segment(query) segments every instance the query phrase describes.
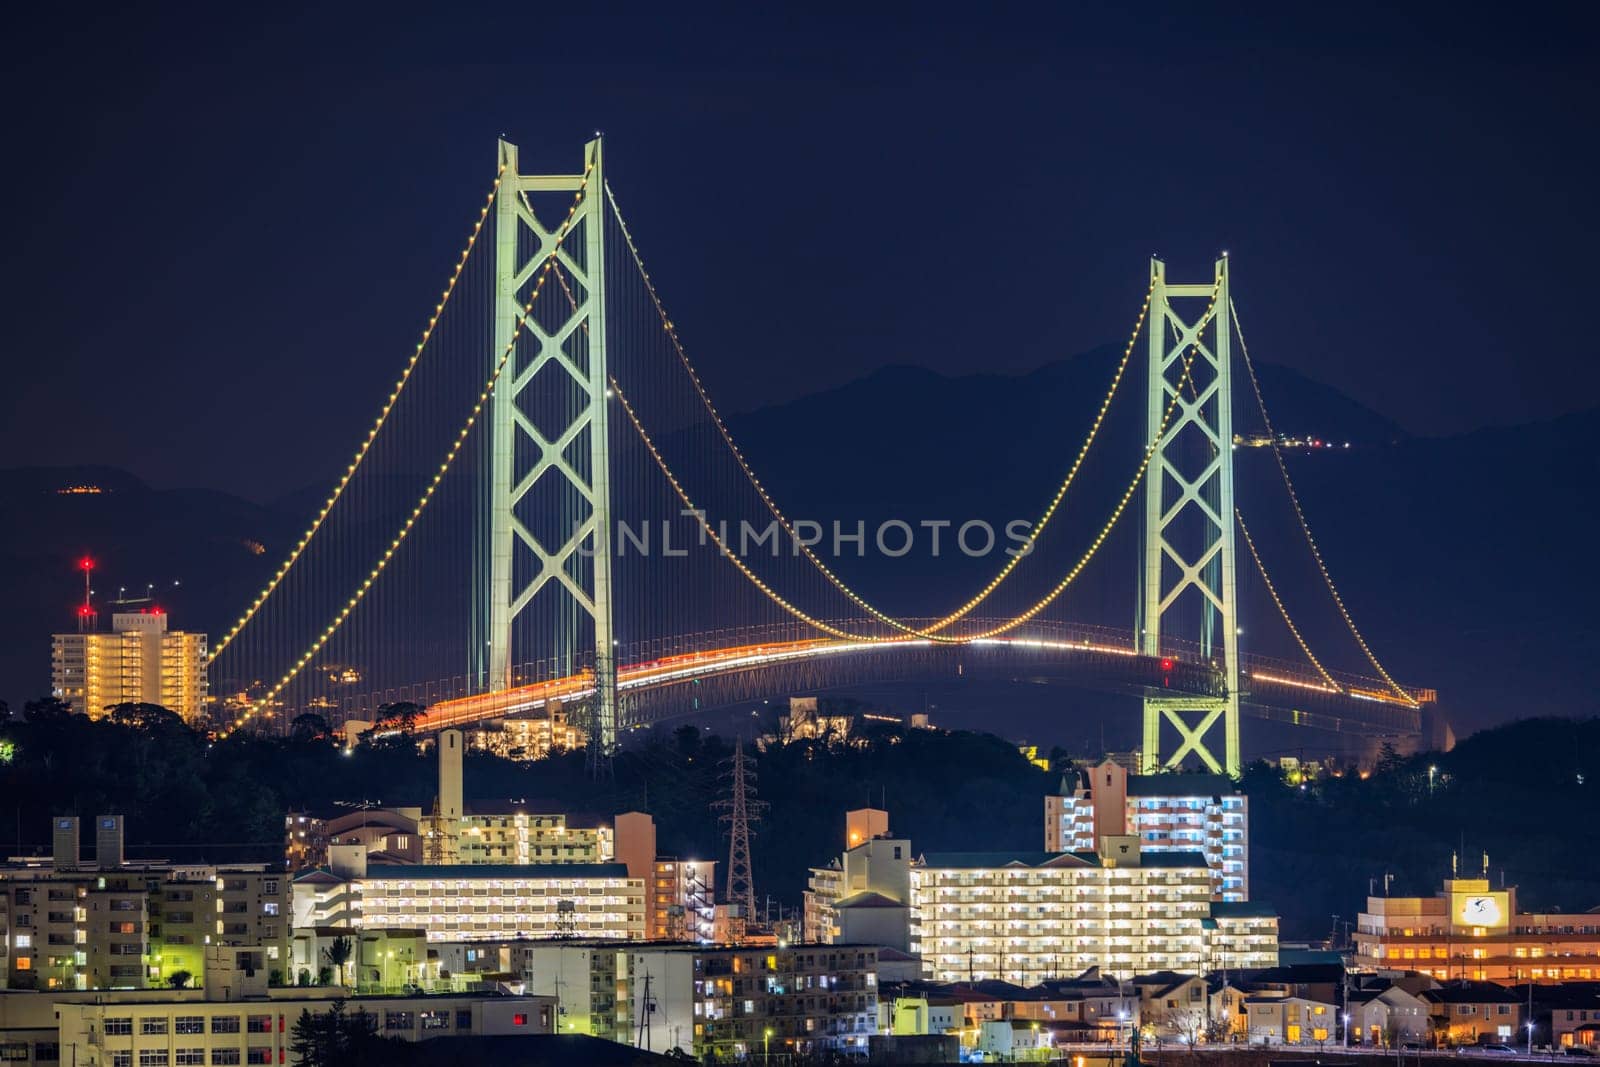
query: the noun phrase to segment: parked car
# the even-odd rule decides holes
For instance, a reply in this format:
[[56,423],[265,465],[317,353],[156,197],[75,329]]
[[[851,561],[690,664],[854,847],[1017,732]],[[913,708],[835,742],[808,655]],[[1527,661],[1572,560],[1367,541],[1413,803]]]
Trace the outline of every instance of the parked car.
[[1569,1046],[1564,1049],[1564,1055],[1574,1057],[1591,1058],[1595,1058],[1595,1052],[1589,1048],[1578,1046]]
[[1478,1051],[1491,1053],[1506,1054],[1515,1054],[1516,1050],[1510,1046],[1505,1044],[1484,1044],[1476,1046]]

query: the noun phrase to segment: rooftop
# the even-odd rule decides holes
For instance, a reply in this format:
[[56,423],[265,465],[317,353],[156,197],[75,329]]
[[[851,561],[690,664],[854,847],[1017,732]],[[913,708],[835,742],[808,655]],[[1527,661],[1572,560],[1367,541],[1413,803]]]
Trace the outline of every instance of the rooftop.
[[330,884],[349,881],[413,881],[436,880],[464,881],[479,880],[533,880],[626,879],[627,865],[618,863],[583,864],[575,863],[518,864],[386,865],[371,866],[363,878],[349,878],[335,874],[324,867],[312,868],[295,877],[294,882]]
[[[920,865],[929,868],[973,869],[999,869],[1011,867],[1039,868],[1086,867],[1102,867],[1101,856],[1093,852],[987,852],[974,851],[970,852],[932,852],[921,854]],[[1208,868],[1205,855],[1196,851],[1142,851],[1137,865],[1127,863],[1126,867],[1140,866],[1154,868]]]
[[841,900],[835,905],[835,909],[854,908],[904,908],[908,906],[876,892],[866,891],[852,895]]
[[[1211,915],[1215,918],[1277,918],[1278,914],[1275,908],[1264,902],[1238,901],[1240,902],[1211,902]],[[1307,966],[1322,966],[1319,964]]]
[[1127,780],[1127,796],[1132,797],[1219,797],[1238,794],[1237,786],[1228,776],[1198,773],[1172,773],[1152,775],[1130,775]]

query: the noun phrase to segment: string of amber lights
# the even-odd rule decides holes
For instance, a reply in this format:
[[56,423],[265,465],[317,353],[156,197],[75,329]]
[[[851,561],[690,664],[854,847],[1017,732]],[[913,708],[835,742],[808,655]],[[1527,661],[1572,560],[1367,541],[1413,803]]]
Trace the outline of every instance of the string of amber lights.
[[[705,517],[703,509],[698,509],[680,481],[666,462],[617,381],[611,377],[611,390],[636,432],[683,505],[685,512],[694,514],[702,531],[743,576],[772,601],[799,620],[830,636],[851,641],[892,642],[911,640],[909,636],[890,637],[858,634],[840,629],[810,615],[789,601],[765,582],[732,551]],[[956,638],[932,638],[954,643]]]
[[1360,632],[1332,578],[1306,519],[1267,411],[1259,381],[1249,353],[1236,307],[1230,298],[1230,312],[1240,347],[1269,441],[1295,514],[1313,558],[1335,605],[1354,639],[1369,662],[1383,680],[1399,698],[1413,708],[1421,706],[1414,696],[1398,684],[1385,669]]
[[269,581],[253,600],[249,607],[209,652],[207,664],[214,662],[259,612],[302,555],[354,477],[406,386],[452,296],[498,194],[506,164],[502,162],[484,204],[436,306],[422,331],[421,337],[349,465],[311,523]]
[[[1117,524],[1147,472],[1152,460],[1158,455],[1185,384],[1192,385],[1191,376],[1197,345],[1190,345],[1185,353],[1181,377],[1172,391],[1161,421],[1146,447],[1141,462],[1111,514],[1083,555],[1050,592],[1021,614],[988,630],[969,635],[968,640],[984,640],[1010,631],[1033,619],[1058,598],[1075,580],[1094,557]],[[1201,330],[1215,313],[1220,287],[1214,287],[1208,307],[1200,322]]]
[[1096,440],[1124,377],[1136,343],[1146,323],[1155,282],[1153,278],[1109,387],[1071,467],[1031,530],[1024,548],[1009,557],[998,573],[975,595],[956,610],[921,629],[885,614],[841,580],[794,530],[790,522],[763,485],[741,451],[688,356],[673,322],[667,313],[617,203],[613,190],[606,182],[605,191],[617,223],[665,331],[698,396],[737,463],[772,516],[809,562],[844,596],[875,619],[910,635],[930,638],[972,612],[999,588],[1036,544],[1072,486]]
[[693,514],[703,532],[747,579],[771,600],[800,621],[834,637],[851,641],[888,643],[922,639],[945,644],[960,644],[994,637],[1014,629],[1033,619],[1062,594],[1088,565],[1113,530],[1145,475],[1152,459],[1158,451],[1178,404],[1178,395],[1190,374],[1195,354],[1192,346],[1185,356],[1181,378],[1139,465],[1110,517],[1074,566],[1047,595],[1021,614],[986,631],[957,637],[933,633],[909,633],[891,637],[857,633],[840,629],[811,616],[778,594],[727,548],[702,509],[697,508],[677,477],[666,462],[613,377],[611,385],[631,423],[688,513]]
[[1308,660],[1328,685],[1340,692],[1344,691],[1314,654],[1289,614],[1283,601],[1265,568],[1261,557],[1239,510],[1235,508],[1236,523],[1245,543],[1269,594],[1286,626]]
[[440,465],[397,534],[353,594],[306,651],[284,674],[267,693],[254,703],[227,729],[218,735],[219,740],[229,736],[262,711],[310,662],[340,628],[386,568],[417,522],[465,443],[494,390],[504,370],[509,364],[522,330],[549,276],[578,209],[582,204],[593,167],[592,161],[585,171],[577,192],[530,294],[513,328],[511,337]]

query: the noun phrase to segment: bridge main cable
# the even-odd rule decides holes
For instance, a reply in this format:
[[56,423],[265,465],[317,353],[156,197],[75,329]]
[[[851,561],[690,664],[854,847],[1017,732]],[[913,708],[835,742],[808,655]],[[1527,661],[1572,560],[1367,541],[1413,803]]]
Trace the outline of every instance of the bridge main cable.
[[1293,509],[1313,558],[1335,605],[1358,646],[1382,679],[1403,701],[1415,708],[1421,705],[1412,694],[1397,683],[1385,669],[1359,630],[1335,584],[1312,534],[1290,475],[1266,407],[1259,381],[1245,340],[1236,306],[1230,298],[1229,309],[1247,370],[1273,453]]
[[537,281],[517,320],[510,339],[441,463],[406,520],[364,580],[316,640],[274,686],[217,737],[221,740],[237,730],[267,706],[309,663],[347,619],[385,569],[408,536],[456,459],[510,361],[523,328],[554,266],[578,208],[582,203],[593,167],[592,163],[586,168],[580,186],[540,271]]
[[1310,663],[1329,686],[1341,693],[1345,691],[1314,654],[1299,629],[1290,616],[1285,605],[1264,565],[1261,557],[1245,523],[1241,512],[1236,506],[1235,511],[1236,524],[1269,594],[1287,628]]
[[505,166],[503,161],[464,248],[457,259],[450,277],[423,331],[420,339],[350,463],[315,517],[284,561],[245,612],[210,650],[206,664],[214,662],[234,641],[281,584],[322,526],[358,471],[406,386],[454,292],[500,189]]
[[[910,636],[931,638],[968,615],[993,594],[1030,552],[1050,522],[1082,468],[1105,421],[1111,405],[1118,392],[1136,344],[1146,323],[1154,287],[1153,279],[1145,295],[1136,322],[1090,428],[1066,476],[1032,528],[1023,546],[978,593],[953,612],[921,628],[911,626],[877,608],[840,579],[795,531],[791,523],[751,467],[692,364],[648,272],[634,238],[623,217],[609,182],[604,187],[614,217],[668,338],[698,396],[736,462],[771,515],[802,554],[840,593],[875,619]],[[568,300],[576,300],[569,289]]]
[[[957,637],[935,632],[933,627],[919,629],[896,620],[885,620],[902,630],[903,636],[887,637],[844,630],[808,614],[778,593],[732,552],[709,521],[704,510],[697,507],[652,440],[615,377],[611,379],[612,390],[637,433],[683,505],[686,514],[693,514],[703,533],[758,590],[798,620],[826,634],[844,640],[885,643],[924,640],[945,644],[960,644],[990,639],[1015,629],[1036,617],[1071,585],[1097,553],[1125,511],[1158,450],[1178,403],[1178,396],[1191,371],[1195,352],[1191,348],[1185,356],[1182,375],[1153,438],[1146,446],[1144,456],[1113,511],[1082,556],[1049,593],[1019,615],[984,631]],[[1215,299],[1202,320],[1206,321],[1215,311]]]

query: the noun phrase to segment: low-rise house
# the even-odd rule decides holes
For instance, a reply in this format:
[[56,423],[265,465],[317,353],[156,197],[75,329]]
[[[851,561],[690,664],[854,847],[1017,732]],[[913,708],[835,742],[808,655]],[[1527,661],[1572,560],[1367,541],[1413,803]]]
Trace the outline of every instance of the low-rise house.
[[1490,1042],[1499,1043],[1510,1042],[1525,1037],[1525,1001],[1510,990],[1493,982],[1462,980],[1421,992],[1420,997],[1429,1007],[1435,1036],[1440,1043],[1459,1046]]

